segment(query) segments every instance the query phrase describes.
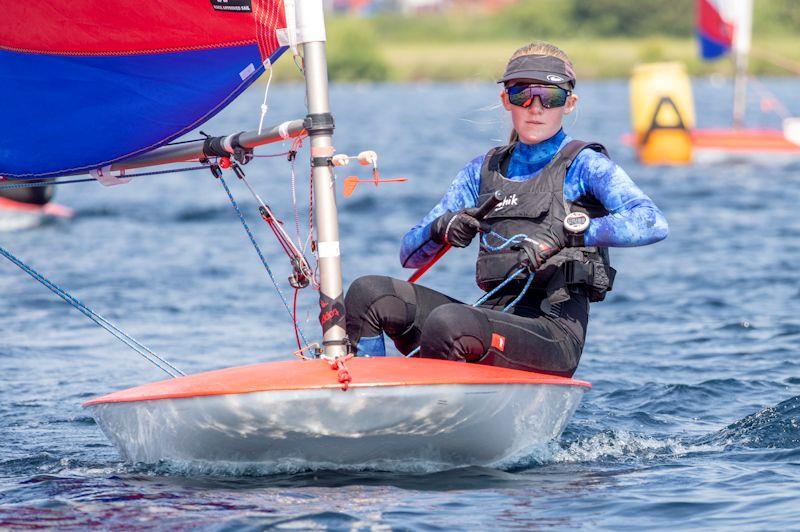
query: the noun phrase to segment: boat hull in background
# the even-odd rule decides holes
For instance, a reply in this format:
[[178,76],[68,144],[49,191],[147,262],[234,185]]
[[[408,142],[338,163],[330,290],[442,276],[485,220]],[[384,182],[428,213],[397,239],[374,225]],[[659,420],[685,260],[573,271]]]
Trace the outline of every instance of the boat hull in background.
[[[589,384],[579,381],[519,371],[445,361],[397,359],[354,359],[347,363],[353,379],[348,391],[342,390],[335,373],[322,361],[270,363],[179,378],[149,386],[176,384],[182,389],[161,386],[161,391],[141,387],[86,403],[98,424],[128,462],[155,463],[159,461],[283,465],[291,463],[325,467],[372,465],[413,469],[415,463],[447,466],[490,465],[511,461],[560,436]],[[285,389],[286,378],[263,383],[264,390],[251,390],[249,385],[240,386],[241,392],[207,394],[201,383],[210,379],[221,388],[239,386],[233,382],[244,372],[269,378],[270,373],[284,373],[288,364],[292,373],[315,365],[312,378],[298,376],[303,382],[293,389]],[[192,393],[192,379],[199,384]]]
[[71,218],[74,214],[73,210],[65,206],[53,203],[46,203],[42,205],[15,201],[4,197],[0,197],[0,232],[15,231],[23,230],[38,227],[49,220],[53,220],[61,218]]

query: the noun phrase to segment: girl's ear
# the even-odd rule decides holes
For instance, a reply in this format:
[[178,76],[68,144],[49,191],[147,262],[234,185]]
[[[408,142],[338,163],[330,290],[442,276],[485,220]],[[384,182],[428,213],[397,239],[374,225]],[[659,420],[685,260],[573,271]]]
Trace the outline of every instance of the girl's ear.
[[501,101],[503,105],[503,107],[508,111],[512,110],[511,109],[511,105],[508,100],[508,96],[504,89],[500,94]]
[[569,114],[576,108],[579,98],[577,94],[573,94],[569,96],[566,103],[564,114]]

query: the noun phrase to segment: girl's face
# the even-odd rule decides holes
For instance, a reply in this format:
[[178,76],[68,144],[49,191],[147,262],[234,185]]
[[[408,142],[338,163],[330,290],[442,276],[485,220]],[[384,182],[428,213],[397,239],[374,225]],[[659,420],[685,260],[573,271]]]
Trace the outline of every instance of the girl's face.
[[[526,144],[537,144],[550,138],[557,133],[562,126],[564,116],[570,113],[575,109],[578,99],[577,95],[572,94],[568,96],[564,106],[547,109],[542,106],[540,97],[534,97],[532,103],[527,108],[511,104],[504,89],[500,94],[503,107],[511,113],[513,127],[517,132],[521,141]],[[534,80],[515,80],[509,82],[506,86],[538,84]]]

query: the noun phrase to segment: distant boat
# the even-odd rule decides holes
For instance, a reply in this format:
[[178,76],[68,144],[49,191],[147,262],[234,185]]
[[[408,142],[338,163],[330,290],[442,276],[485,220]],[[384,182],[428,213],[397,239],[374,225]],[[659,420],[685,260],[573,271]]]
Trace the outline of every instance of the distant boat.
[[731,127],[701,129],[695,128],[695,113],[690,81],[684,64],[675,62],[639,65],[634,69],[631,81],[631,106],[634,135],[626,135],[622,140],[637,148],[639,159],[645,164],[685,164],[700,158],[704,160],[737,157],[800,158],[800,118],[790,116],[789,112],[771,93],[764,101],[772,111],[777,112],[783,119],[783,129],[746,128],[745,121],[748,82],[757,83],[755,79],[748,80],[747,70],[751,47],[753,0],[696,0],[697,32],[701,58],[710,61],[731,55],[735,66]]
[[747,70],[751,48],[753,9],[753,0],[697,0],[697,32],[702,59],[709,61],[731,55],[735,64],[734,95],[732,110],[732,129],[696,129],[691,132],[695,150],[707,150],[731,153],[786,153],[800,156],[800,119],[784,116],[784,129],[748,129],[745,125],[748,74]]
[[50,219],[61,218],[71,218],[74,213],[72,209],[52,202],[55,186],[11,189],[0,190],[0,231],[13,231],[33,228],[40,225]]

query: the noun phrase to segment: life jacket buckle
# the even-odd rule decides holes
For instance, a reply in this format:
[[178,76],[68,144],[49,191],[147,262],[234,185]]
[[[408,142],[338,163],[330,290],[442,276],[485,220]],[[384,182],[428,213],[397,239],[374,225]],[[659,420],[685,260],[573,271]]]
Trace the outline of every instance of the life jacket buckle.
[[591,262],[586,263],[573,260],[564,262],[564,276],[566,284],[571,285],[580,284],[584,284],[592,287],[595,276],[595,263]]

